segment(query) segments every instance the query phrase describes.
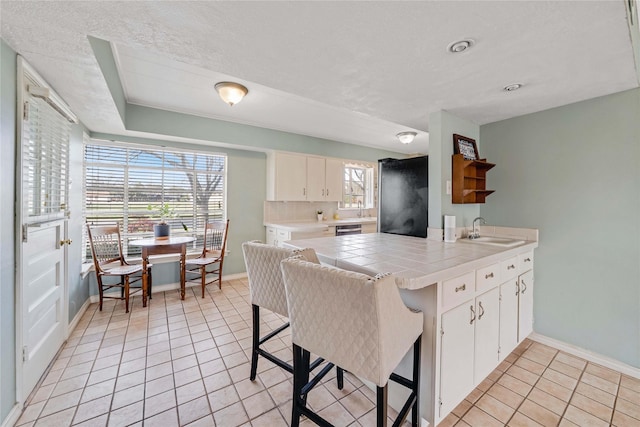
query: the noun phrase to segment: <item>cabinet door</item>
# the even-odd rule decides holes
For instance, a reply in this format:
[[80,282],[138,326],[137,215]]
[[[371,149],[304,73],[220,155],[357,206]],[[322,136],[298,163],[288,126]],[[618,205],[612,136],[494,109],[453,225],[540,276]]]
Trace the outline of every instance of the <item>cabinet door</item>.
[[266,243],[269,245],[276,245],[277,240],[276,229],[273,227],[266,227]]
[[290,240],[290,232],[278,229],[277,230],[276,245],[280,247],[282,247],[282,243],[285,241]]
[[307,169],[306,173],[307,189],[307,200],[312,201],[324,201],[326,196],[325,195],[326,190],[325,187],[325,159],[316,157],[307,157]]
[[439,416],[443,416],[455,408],[473,388],[474,354],[474,317],[473,312],[475,312],[474,302],[471,300],[444,313],[441,318],[442,322],[440,370],[440,411]]
[[276,200],[281,201],[302,201],[307,200],[307,172],[306,157],[302,156],[282,153],[278,153],[276,159],[276,173],[275,188]]
[[518,306],[520,285],[516,277],[504,283],[500,287],[500,360],[503,360],[510,352],[514,350],[518,343]]
[[342,160],[328,158],[326,159],[325,178],[325,201],[339,202],[342,201],[343,182],[344,174],[344,164]]
[[499,296],[499,288],[497,287],[477,297],[476,302],[475,338],[474,361],[474,384],[477,385],[488,376],[498,363],[500,313]]
[[533,270],[530,270],[518,277],[520,290],[519,299],[519,304],[518,341],[520,342],[533,332],[533,286],[534,282],[533,277]]

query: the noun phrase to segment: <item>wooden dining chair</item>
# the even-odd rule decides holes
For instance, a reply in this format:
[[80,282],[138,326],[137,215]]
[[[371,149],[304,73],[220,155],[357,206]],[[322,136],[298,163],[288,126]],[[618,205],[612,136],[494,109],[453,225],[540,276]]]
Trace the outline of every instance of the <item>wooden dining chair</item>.
[[[185,280],[193,282],[199,279],[202,287],[202,298],[205,298],[205,287],[210,284],[217,282],[221,290],[223,265],[225,253],[228,232],[229,220],[225,221],[213,221],[205,223],[205,229],[203,247],[203,252],[196,258],[186,260],[186,264],[185,273],[189,278]],[[207,282],[207,276],[211,274],[217,275],[216,277]],[[214,266],[212,270],[208,266]]]
[[[143,298],[146,292],[143,288],[142,276],[143,266],[139,264],[129,264],[123,255],[120,231],[120,224],[101,226],[93,226],[87,223],[87,229],[94,265],[100,300],[99,307],[102,312],[104,298],[125,300],[125,309],[128,314],[130,295],[134,293],[143,292]],[[103,283],[103,277],[119,277],[119,282],[111,284]],[[151,265],[147,266],[149,293],[151,293]],[[112,288],[120,288],[120,296],[113,296],[114,292],[105,292]]]

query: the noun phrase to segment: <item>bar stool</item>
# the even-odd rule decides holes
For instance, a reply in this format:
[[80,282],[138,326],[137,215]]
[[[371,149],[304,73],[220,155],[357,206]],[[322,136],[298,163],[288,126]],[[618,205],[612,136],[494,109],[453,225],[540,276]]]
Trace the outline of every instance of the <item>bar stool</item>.
[[[290,326],[289,321],[260,339],[260,308],[264,308],[285,317],[289,317],[284,285],[280,268],[280,262],[284,259],[296,255],[303,256],[306,260],[319,264],[318,259],[313,249],[292,250],[264,244],[258,241],[251,241],[242,243],[242,248],[244,256],[250,291],[250,298],[252,306],[253,342],[250,377],[251,382],[255,380],[257,371],[258,356],[262,356],[287,371],[293,373],[293,366],[263,349],[261,345]],[[339,389],[343,388],[343,371],[338,368],[337,380]],[[311,363],[311,371],[323,362],[322,358]]]
[[[393,276],[387,275],[372,277],[359,273],[325,267],[305,261],[300,257],[291,257],[281,262],[292,332],[294,380],[293,403],[291,427],[299,426],[300,416],[305,415],[312,421],[321,426],[332,426],[329,422],[306,407],[306,396],[318,382],[315,377],[309,381],[309,353],[313,353],[365,380],[375,383],[377,387],[377,427],[387,426],[387,388],[389,379],[411,389],[409,396],[393,425],[401,425],[412,408],[412,426],[417,427],[419,423],[419,397],[420,351],[423,322],[423,314],[409,310],[402,301]],[[392,373],[413,344],[413,369],[412,380]]]

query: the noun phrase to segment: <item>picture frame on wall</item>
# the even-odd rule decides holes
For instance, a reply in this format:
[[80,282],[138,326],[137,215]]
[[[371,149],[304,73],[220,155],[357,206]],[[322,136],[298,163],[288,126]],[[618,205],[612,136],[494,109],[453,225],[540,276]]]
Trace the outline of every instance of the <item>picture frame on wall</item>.
[[479,160],[479,154],[476,142],[475,140],[458,134],[453,134],[454,150],[454,154],[462,154],[465,160]]

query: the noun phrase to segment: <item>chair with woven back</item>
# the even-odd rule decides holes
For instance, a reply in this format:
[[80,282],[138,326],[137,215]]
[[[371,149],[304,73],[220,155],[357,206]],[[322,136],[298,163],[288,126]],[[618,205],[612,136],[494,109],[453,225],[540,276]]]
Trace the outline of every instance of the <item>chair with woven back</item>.
[[[95,226],[87,223],[87,231],[95,270],[100,302],[99,308],[102,312],[104,299],[117,299],[125,301],[125,309],[128,314],[131,293],[146,292],[143,288],[142,273],[143,266],[139,264],[129,264],[123,255],[120,228],[120,224]],[[103,279],[107,277],[119,277],[119,282],[113,283],[104,283]],[[148,294],[151,295],[151,266],[148,266]],[[114,292],[104,292],[113,288],[120,288],[120,296],[113,296]]]
[[[186,260],[186,265],[185,272],[187,276],[186,280],[191,282],[200,280],[202,291],[202,298],[205,298],[205,287],[212,283],[216,283],[221,290],[223,265],[226,248],[226,244],[229,224],[229,220],[223,221],[216,220],[205,223],[205,229],[203,247],[202,253],[196,258]],[[207,275],[214,274],[216,277],[207,282]],[[210,270],[209,266],[216,266]]]

